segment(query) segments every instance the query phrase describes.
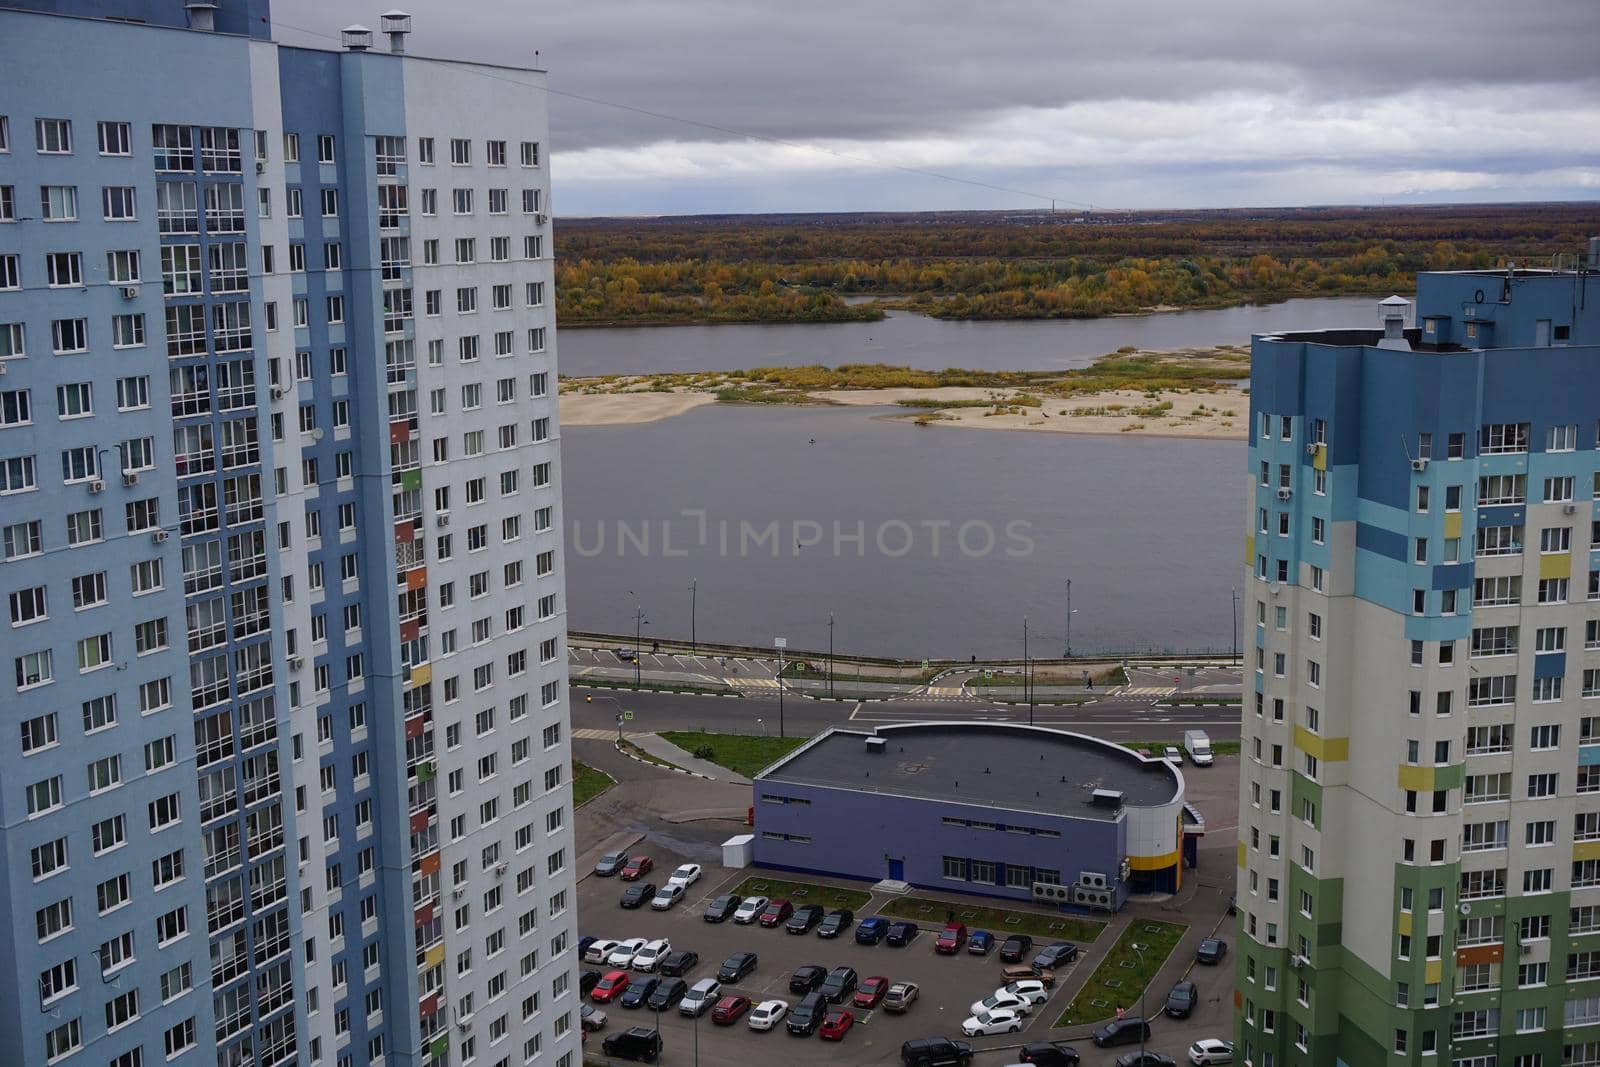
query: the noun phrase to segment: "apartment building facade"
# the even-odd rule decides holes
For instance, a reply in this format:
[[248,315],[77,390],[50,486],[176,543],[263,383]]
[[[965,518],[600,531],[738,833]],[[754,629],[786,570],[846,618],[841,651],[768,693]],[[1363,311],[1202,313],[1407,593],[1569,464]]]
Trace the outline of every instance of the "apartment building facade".
[[[0,846],[6,858],[0,973],[21,994],[0,1005],[0,1044],[31,1063],[405,1064],[575,1063],[574,922],[552,279],[542,73],[371,50],[370,33],[348,32],[341,51],[283,47],[272,41],[267,3],[81,2],[0,8],[0,62],[8,72],[0,122],[0,583],[8,603],[10,737],[0,744]],[[402,48],[411,20],[395,12],[383,25]]]
[[1560,258],[1550,269],[1420,274],[1416,305],[1395,296],[1382,305],[1382,329],[1283,333],[1253,340],[1244,638],[1254,666],[1243,709],[1235,1033],[1240,1058],[1256,1067],[1452,1063],[1461,1067],[1559,1067],[1600,1062],[1600,520],[1600,276],[1590,255]]

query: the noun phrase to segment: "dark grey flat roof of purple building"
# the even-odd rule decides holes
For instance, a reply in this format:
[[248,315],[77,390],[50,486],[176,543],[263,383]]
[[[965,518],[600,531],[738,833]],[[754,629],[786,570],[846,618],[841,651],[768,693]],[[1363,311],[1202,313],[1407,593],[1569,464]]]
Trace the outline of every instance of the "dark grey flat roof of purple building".
[[[1116,809],[1092,803],[1096,790],[1120,792],[1125,806],[1151,806],[1170,802],[1179,795],[1178,773],[1161,759],[1146,759],[1123,746],[1082,735],[1015,724],[953,722],[884,727],[874,732],[833,729],[757,775],[757,781],[839,788],[1091,818],[1115,818]],[[879,737],[884,742],[878,752],[866,741]]]

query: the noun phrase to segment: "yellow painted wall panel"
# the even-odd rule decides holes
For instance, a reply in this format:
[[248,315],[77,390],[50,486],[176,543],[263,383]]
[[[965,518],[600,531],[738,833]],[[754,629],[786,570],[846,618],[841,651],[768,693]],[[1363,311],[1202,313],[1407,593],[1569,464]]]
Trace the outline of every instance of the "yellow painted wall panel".
[[1425,792],[1434,790],[1435,768],[1409,765],[1399,765],[1398,770],[1398,783],[1401,789]]
[[1540,556],[1540,571],[1539,575],[1541,579],[1570,577],[1572,566],[1571,553],[1554,553]]
[[1462,535],[1463,518],[1461,512],[1452,512],[1445,515],[1443,536],[1447,539],[1459,539]]

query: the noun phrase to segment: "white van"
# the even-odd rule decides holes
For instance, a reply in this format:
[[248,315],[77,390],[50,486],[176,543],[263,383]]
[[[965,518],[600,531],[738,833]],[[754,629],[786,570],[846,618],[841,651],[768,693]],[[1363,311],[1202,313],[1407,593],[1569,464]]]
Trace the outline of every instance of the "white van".
[[1213,755],[1208,735],[1203,730],[1189,730],[1184,733],[1184,748],[1188,755],[1191,762],[1198,766],[1210,766],[1213,762]]

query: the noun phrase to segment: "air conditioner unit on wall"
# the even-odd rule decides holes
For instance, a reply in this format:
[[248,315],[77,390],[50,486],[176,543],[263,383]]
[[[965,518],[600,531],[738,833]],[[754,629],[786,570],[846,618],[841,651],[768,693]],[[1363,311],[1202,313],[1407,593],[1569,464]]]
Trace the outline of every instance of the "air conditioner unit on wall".
[[1309,442],[1306,447],[1306,453],[1309,455],[1315,456],[1317,453],[1321,443],[1315,442]]
[[1288,502],[1292,497],[1292,489],[1285,487],[1277,489],[1277,496],[1280,501]]
[[99,493],[103,491],[105,487],[104,481],[100,479],[93,479],[88,484],[89,492],[94,493]]
[[140,479],[139,474],[133,471],[128,471],[123,473],[123,485],[132,487],[138,484]]
[[1424,457],[1421,457],[1411,460],[1411,466],[1414,472],[1421,473],[1426,471],[1429,463],[1428,459]]

